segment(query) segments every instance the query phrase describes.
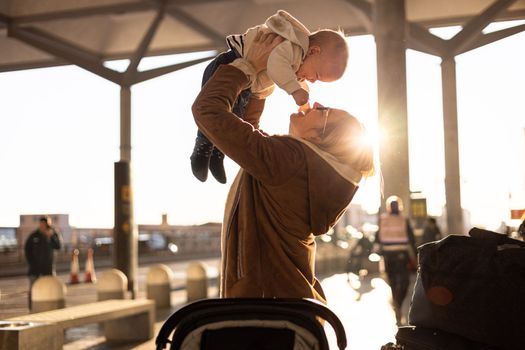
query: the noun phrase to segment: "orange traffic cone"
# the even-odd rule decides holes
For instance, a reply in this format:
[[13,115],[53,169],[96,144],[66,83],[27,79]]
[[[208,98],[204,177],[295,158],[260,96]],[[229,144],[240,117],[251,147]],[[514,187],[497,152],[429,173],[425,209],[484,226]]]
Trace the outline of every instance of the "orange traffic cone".
[[90,248],[87,251],[87,256],[85,268],[85,277],[84,282],[89,283],[94,283],[96,282],[96,278],[94,265],[93,254],[93,250],[94,249]]
[[79,252],[78,248],[73,251],[72,258],[71,266],[70,279],[70,284],[78,284],[79,282],[79,263],[78,258]]

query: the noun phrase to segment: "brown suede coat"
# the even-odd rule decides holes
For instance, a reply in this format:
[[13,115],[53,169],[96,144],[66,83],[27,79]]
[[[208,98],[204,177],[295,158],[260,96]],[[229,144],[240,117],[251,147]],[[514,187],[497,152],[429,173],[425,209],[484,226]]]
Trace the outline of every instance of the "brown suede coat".
[[192,108],[197,125],[213,144],[238,164],[241,169],[228,195],[222,232],[222,255],[221,296],[226,297],[302,297],[313,298],[325,302],[324,292],[314,274],[315,256],[315,236],[326,233],[344,212],[358,188],[343,177],[325,160],[305,144],[296,139],[286,136],[268,136],[256,128],[265,100],[251,100],[247,108],[245,119],[251,124],[236,117],[231,110],[238,93],[248,85],[248,78],[243,72],[228,64],[220,67],[202,89]]

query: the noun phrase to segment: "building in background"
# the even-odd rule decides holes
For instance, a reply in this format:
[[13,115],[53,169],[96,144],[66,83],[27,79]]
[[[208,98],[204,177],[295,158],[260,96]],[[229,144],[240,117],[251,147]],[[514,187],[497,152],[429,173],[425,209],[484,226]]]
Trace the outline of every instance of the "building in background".
[[16,250],[17,246],[17,241],[16,234],[17,228],[15,227],[0,227],[0,253],[7,253],[11,251]]
[[163,214],[161,223],[157,225],[138,225],[139,237],[139,250],[160,250],[166,248],[173,253],[182,255],[191,254],[216,254],[220,253],[221,223],[208,223],[200,225],[169,225],[168,222],[167,214]]
[[[166,214],[162,214],[162,223],[154,225],[138,225],[139,237],[139,253],[144,254],[161,251],[169,251],[173,254],[190,256],[194,254],[204,255],[208,254],[215,255],[220,254],[220,243],[221,223],[208,223],[201,225],[170,225]],[[75,248],[86,249],[92,246],[97,254],[109,256],[113,242],[113,228],[81,228],[70,226],[68,214],[25,214],[20,216],[20,226],[16,228],[0,228],[0,251],[3,243],[10,242],[21,249],[26,239],[38,226],[39,217],[49,216],[54,227],[63,237],[65,251],[68,252]]]

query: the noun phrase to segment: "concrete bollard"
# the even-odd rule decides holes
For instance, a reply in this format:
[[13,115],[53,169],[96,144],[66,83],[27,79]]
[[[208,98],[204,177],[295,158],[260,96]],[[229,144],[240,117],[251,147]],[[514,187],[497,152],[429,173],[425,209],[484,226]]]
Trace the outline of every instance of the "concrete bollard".
[[115,269],[111,269],[103,273],[98,280],[97,285],[97,299],[100,301],[112,299],[126,299],[126,293],[128,282],[127,278],[124,273],[119,270]]
[[147,275],[146,280],[146,289],[147,299],[151,299],[155,301],[156,308],[171,308],[171,282],[173,278],[173,273],[169,267],[163,264],[159,264],[150,268]]
[[208,298],[208,281],[205,267],[203,263],[199,262],[193,262],[188,266],[187,271],[186,279],[187,297],[187,302]]
[[61,280],[54,276],[42,276],[36,280],[31,289],[31,294],[32,304],[31,312],[34,313],[47,311],[64,308],[65,306],[65,295],[67,290],[65,285]]

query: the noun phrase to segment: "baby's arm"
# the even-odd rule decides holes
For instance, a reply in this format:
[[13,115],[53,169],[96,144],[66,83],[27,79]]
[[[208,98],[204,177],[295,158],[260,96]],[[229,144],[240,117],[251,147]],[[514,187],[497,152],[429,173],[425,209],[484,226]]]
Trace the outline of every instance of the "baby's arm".
[[292,93],[292,95],[295,101],[298,106],[302,106],[308,103],[309,99],[309,95],[308,91],[305,90],[301,88]]
[[292,64],[296,61],[300,61],[300,57],[296,56],[302,54],[295,49],[290,41],[285,41],[274,48],[268,59],[267,72],[268,76],[283,90],[292,95],[297,105],[302,105],[308,102],[309,96],[308,91],[304,90],[298,80]]

